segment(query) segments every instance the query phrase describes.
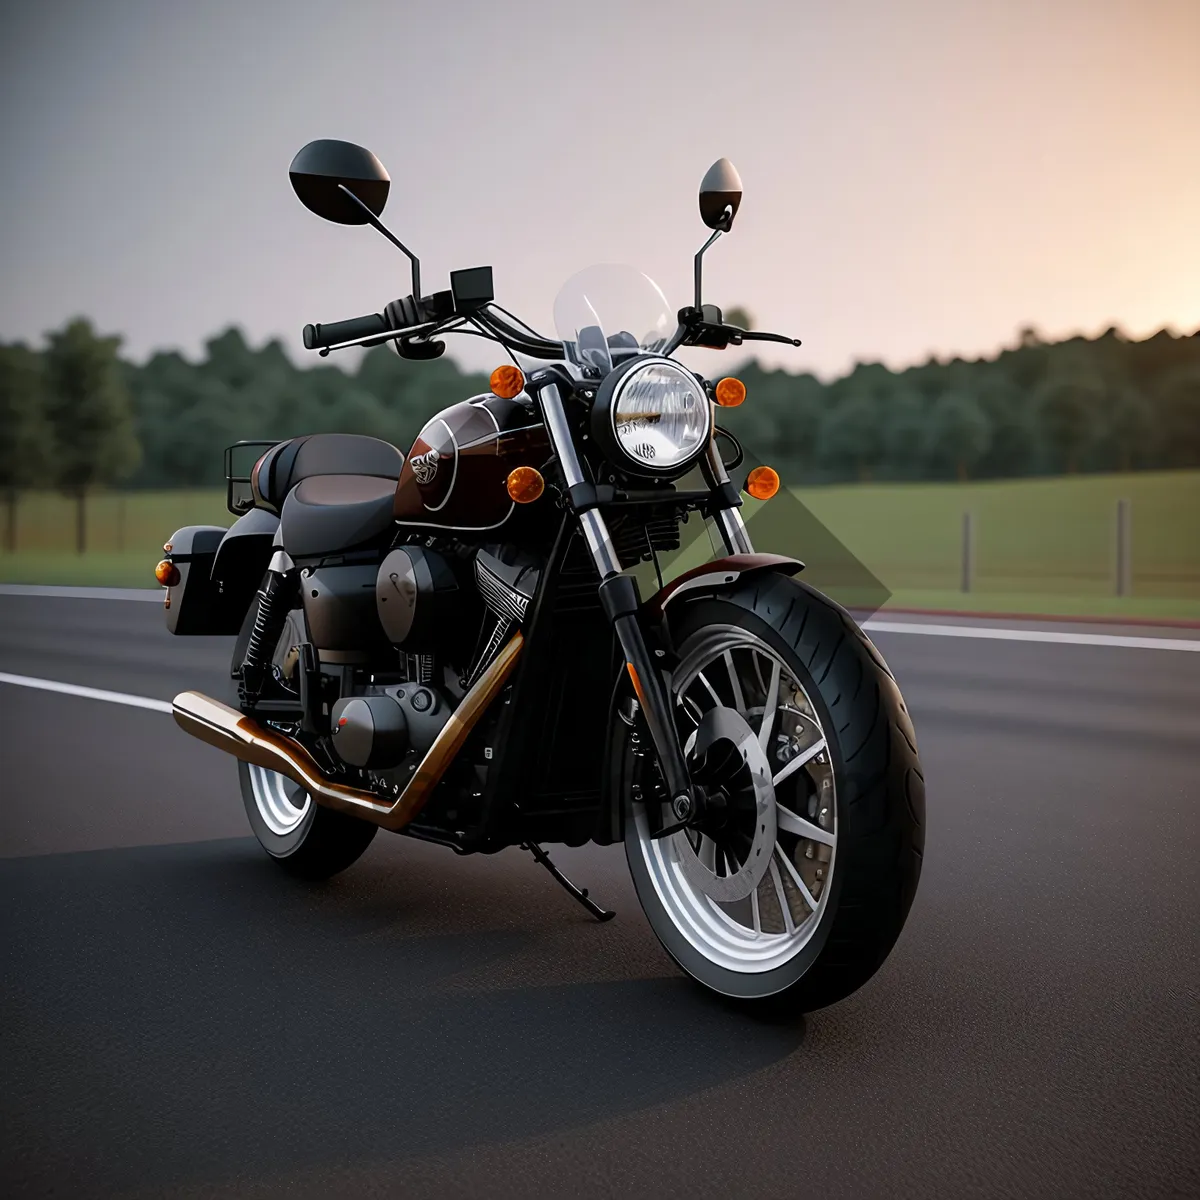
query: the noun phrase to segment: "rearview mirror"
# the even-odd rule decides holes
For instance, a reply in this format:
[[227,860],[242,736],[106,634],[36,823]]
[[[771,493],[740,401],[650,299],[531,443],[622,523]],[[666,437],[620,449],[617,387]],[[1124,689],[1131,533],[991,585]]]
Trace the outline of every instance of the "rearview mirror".
[[711,166],[701,182],[699,194],[700,213],[705,226],[728,233],[739,207],[742,196],[742,182],[732,163],[727,158],[721,158]]
[[390,176],[375,155],[363,147],[339,140],[321,139],[308,143],[295,156],[289,170],[290,181],[299,199],[308,209],[324,219],[346,225],[368,224],[367,215],[339,188],[344,186],[378,218],[385,206],[390,186]]

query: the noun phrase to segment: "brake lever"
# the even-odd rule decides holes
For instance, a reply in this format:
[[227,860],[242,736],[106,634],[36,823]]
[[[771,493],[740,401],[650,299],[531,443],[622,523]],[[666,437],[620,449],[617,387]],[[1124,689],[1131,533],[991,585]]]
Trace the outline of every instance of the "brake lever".
[[754,340],[776,342],[796,346],[802,345],[801,340],[788,337],[784,335],[753,331],[739,331],[741,341],[749,341]]
[[370,348],[393,342],[400,356],[412,360],[426,360],[438,358],[444,353],[445,343],[427,340],[440,331],[441,326],[456,316],[453,297],[451,291],[442,291],[426,297],[406,296],[388,303],[384,309],[384,317],[390,327],[384,333],[375,333],[322,348],[318,351],[319,357],[327,357],[330,352],[351,347]]
[[406,340],[420,336],[427,337],[436,332],[441,322],[429,321],[411,327],[390,330],[383,334],[375,333],[322,348],[317,352],[319,357],[327,357],[331,352],[353,347],[363,347],[367,348],[395,341]]
[[[679,326],[675,336],[670,340],[668,354],[680,344],[715,349],[724,349],[731,345],[740,345],[745,341],[768,341],[797,346],[802,344],[800,340],[781,335],[747,330],[719,321],[705,321],[703,309],[685,308],[679,312]],[[704,306],[719,317],[719,310],[712,306]]]

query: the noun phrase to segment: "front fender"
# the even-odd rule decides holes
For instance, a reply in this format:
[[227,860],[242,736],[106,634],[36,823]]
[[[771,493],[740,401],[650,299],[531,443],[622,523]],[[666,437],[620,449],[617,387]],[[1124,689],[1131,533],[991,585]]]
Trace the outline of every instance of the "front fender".
[[771,572],[792,576],[804,569],[804,563],[793,558],[769,553],[752,553],[731,555],[711,561],[685,572],[667,584],[643,604],[642,612],[649,621],[656,623],[665,615],[668,604],[682,594],[727,586],[758,573]]

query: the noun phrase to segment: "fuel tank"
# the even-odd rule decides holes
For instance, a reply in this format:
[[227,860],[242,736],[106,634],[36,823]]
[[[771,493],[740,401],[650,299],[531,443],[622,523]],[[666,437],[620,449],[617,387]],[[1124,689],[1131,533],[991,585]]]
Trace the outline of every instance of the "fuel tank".
[[407,525],[468,532],[492,530],[504,525],[516,507],[506,491],[507,474],[520,465],[542,469],[552,455],[544,426],[529,404],[485,393],[449,407],[429,421],[413,443],[401,470],[394,501],[394,519]]

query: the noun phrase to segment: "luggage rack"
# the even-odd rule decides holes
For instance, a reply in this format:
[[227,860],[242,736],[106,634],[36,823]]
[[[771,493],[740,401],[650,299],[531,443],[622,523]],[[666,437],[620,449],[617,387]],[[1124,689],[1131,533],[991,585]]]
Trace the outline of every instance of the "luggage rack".
[[[227,447],[224,452],[224,472],[227,488],[227,509],[236,516],[241,516],[255,506],[251,485],[251,473],[254,465],[266,450],[278,444],[277,440],[241,440]],[[235,474],[235,467],[243,462],[247,463],[244,474]],[[235,451],[256,451],[251,458],[246,454],[235,456]]]

